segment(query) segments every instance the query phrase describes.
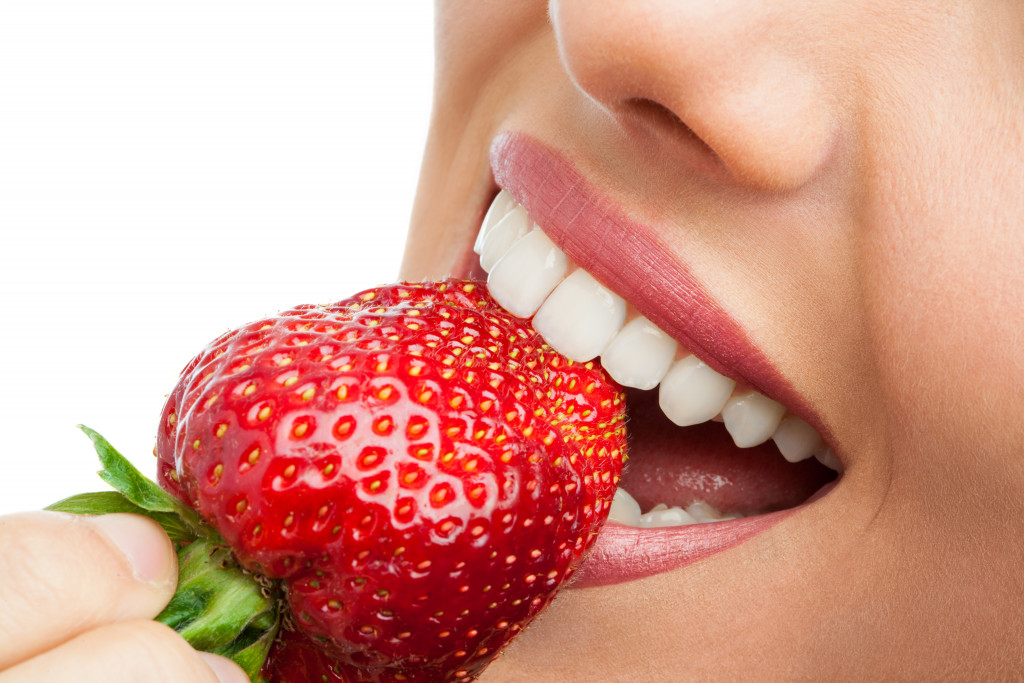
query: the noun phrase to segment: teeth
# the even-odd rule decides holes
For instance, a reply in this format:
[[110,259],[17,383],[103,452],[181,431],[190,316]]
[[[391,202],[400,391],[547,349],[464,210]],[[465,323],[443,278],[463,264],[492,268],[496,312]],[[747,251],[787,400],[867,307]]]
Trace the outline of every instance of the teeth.
[[[474,249],[479,254],[481,267],[488,272],[488,287],[495,300],[515,316],[533,319],[534,327],[555,350],[580,363],[598,357],[611,377],[623,385],[649,391],[659,386],[659,405],[673,423],[685,427],[714,419],[722,422],[738,447],[749,448],[773,439],[786,461],[797,462],[813,457],[829,468],[841,472],[843,468],[835,454],[808,423],[785,412],[784,406],[755,391],[743,391],[732,396],[737,384],[690,354],[676,361],[678,344],[649,320],[640,315],[623,327],[626,305],[623,299],[603,286],[581,267],[566,276],[571,266],[565,254],[543,232],[504,189],[494,199],[484,219]],[[633,497],[620,490],[613,501],[611,519],[632,526],[665,526],[723,519],[719,512],[701,502],[684,509],[661,506],[643,514]]]
[[679,426],[688,426],[701,423],[711,419],[721,412],[736,385],[734,381],[716,372],[694,356],[689,355],[672,365],[660,384],[659,403],[666,416]]
[[739,515],[725,515],[709,504],[702,501],[692,503],[684,509],[679,507],[670,507],[665,504],[657,504],[648,512],[641,514],[639,505],[626,491],[619,489],[615,494],[608,521],[636,528],[652,528],[681,526],[738,519]]
[[688,525],[697,523],[697,520],[693,517],[685,510],[681,508],[675,507],[670,508],[663,504],[659,504],[650,511],[641,515],[638,526],[642,528],[652,528]]
[[647,390],[652,389],[660,383],[668,370],[676,353],[677,343],[670,337],[643,316],[639,316],[622,328],[601,355],[601,362],[607,372],[617,381],[625,386]]
[[505,190],[501,190],[492,202],[485,216],[473,248],[478,255],[482,253],[484,239],[487,234],[509,211],[518,206],[510,194]]
[[641,514],[641,509],[638,503],[629,493],[619,487],[614,495],[608,518],[608,522],[616,522],[623,525],[635,527],[639,526]]
[[543,303],[533,319],[534,328],[553,349],[578,362],[586,362],[601,354],[610,341],[621,328],[625,317],[625,303],[623,299],[603,286],[583,269],[577,269],[559,284]]
[[738,447],[745,448],[756,446],[768,440],[775,432],[785,412],[785,407],[757,392],[749,391],[730,397],[722,411],[724,425]]
[[532,316],[555,287],[565,276],[568,266],[568,261],[564,253],[539,229],[535,229],[517,241],[495,264],[488,277],[488,288],[495,300],[515,316],[526,318]]
[[823,465],[837,472],[842,472],[843,468],[841,463],[832,449],[828,447],[825,447],[815,452],[814,457]]
[[790,462],[795,463],[812,457],[815,451],[823,448],[823,443],[821,438],[815,430],[803,420],[794,416],[788,416],[782,420],[772,437],[784,458]]
[[641,508],[635,499],[627,492],[621,488],[616,490],[608,517],[608,521],[636,528],[649,528],[679,526],[736,519],[739,515],[725,515],[706,502],[698,501],[692,503],[684,509],[679,507],[670,507],[665,504],[657,504],[649,512],[641,514]]
[[725,515],[708,503],[702,501],[698,501],[693,503],[686,508],[687,512],[700,523],[707,522],[730,520],[739,518],[742,515]]
[[489,230],[482,240],[482,249],[480,253],[480,264],[485,271],[489,272],[500,258],[508,252],[512,245],[529,232],[533,227],[531,220],[522,207],[515,206],[502,217]]

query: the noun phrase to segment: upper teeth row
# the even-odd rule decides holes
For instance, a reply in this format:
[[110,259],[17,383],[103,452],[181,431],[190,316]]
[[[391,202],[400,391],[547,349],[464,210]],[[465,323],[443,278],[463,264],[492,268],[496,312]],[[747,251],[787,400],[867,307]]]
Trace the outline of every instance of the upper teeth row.
[[667,417],[682,427],[720,418],[738,447],[754,447],[772,438],[787,461],[797,462],[813,456],[832,469],[841,469],[836,456],[812,427],[796,416],[787,414],[783,405],[753,390],[736,390],[736,383],[707,366],[642,315],[626,321],[626,302],[602,285],[583,269],[573,266],[562,250],[556,246],[504,189],[497,195],[485,217],[474,248],[487,275],[489,291],[498,303],[518,317],[533,317],[533,325],[551,347],[573,360],[584,362],[599,356],[606,371],[622,385],[644,389],[659,387],[659,404]]

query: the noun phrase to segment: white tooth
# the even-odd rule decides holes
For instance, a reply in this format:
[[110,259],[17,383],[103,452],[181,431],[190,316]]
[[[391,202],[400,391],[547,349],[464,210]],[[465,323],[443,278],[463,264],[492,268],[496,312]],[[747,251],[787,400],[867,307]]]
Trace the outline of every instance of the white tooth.
[[645,390],[652,389],[662,380],[671,364],[677,349],[677,343],[642,315],[638,316],[623,327],[613,339],[601,355],[601,364],[612,377],[621,384]]
[[772,437],[784,458],[790,462],[795,463],[812,457],[815,451],[821,449],[823,444],[821,438],[813,428],[800,418],[790,415],[782,420]]
[[639,522],[641,514],[641,508],[635,499],[627,492],[619,487],[615,493],[608,517],[608,521],[615,522],[628,526],[635,527],[639,526]]
[[677,507],[669,508],[662,504],[660,504],[650,511],[640,516],[638,527],[649,528],[689,525],[697,523],[697,520],[692,517],[687,511]]
[[577,362],[586,362],[601,354],[611,340],[621,328],[625,317],[625,303],[623,299],[603,286],[583,269],[577,269],[560,283],[547,298],[532,320],[535,329],[553,349]]
[[483,240],[480,256],[480,264],[485,271],[489,272],[500,258],[505,255],[511,246],[530,231],[534,227],[531,220],[523,208],[516,205],[490,229]]
[[659,403],[666,416],[679,426],[688,426],[704,422],[716,416],[724,406],[735,386],[735,382],[713,370],[693,355],[689,355],[673,364],[661,382],[659,390]]
[[474,246],[474,252],[480,255],[482,251],[484,238],[489,231],[510,211],[516,206],[516,202],[506,190],[501,190],[492,202],[484,218]]
[[568,261],[564,253],[539,229],[535,229],[516,242],[491,270],[487,282],[491,294],[498,303],[515,316],[527,318],[534,314],[548,295],[565,276],[568,266]]
[[835,453],[830,447],[825,447],[815,452],[814,457],[823,465],[835,471],[840,472],[843,470],[842,465]]
[[699,523],[730,520],[737,517],[729,515],[724,515],[716,508],[710,504],[702,501],[697,501],[692,503],[686,508],[686,512]]
[[722,411],[724,425],[738,447],[745,448],[756,446],[768,440],[776,430],[785,412],[785,407],[755,391],[748,391],[736,395],[729,399]]

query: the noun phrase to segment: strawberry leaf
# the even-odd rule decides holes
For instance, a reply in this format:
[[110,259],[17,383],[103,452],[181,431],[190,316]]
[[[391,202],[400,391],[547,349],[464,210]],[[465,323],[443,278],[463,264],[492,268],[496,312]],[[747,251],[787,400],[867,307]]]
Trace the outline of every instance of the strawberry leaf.
[[94,515],[116,513],[128,513],[139,514],[149,517],[161,525],[176,546],[190,542],[196,538],[195,532],[175,513],[149,511],[133,503],[123,494],[117,491],[102,491],[90,493],[77,494],[47,506],[47,510],[77,514],[87,514]]
[[92,440],[95,449],[104,467],[99,473],[100,477],[141,509],[148,512],[161,512],[172,513],[179,516],[184,524],[196,535],[206,535],[205,524],[195,512],[179,500],[162,489],[154,482],[143,475],[101,435],[87,427],[79,425],[80,429]]

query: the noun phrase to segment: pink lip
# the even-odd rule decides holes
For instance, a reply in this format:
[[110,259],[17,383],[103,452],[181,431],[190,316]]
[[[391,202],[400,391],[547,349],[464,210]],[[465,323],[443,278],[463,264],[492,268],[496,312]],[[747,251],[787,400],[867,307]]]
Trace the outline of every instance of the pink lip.
[[593,587],[629,581],[677,569],[733,547],[769,529],[789,516],[822,498],[834,488],[835,482],[826,485],[804,503],[796,507],[771,513],[721,522],[662,528],[640,529],[613,523],[606,524],[583,564],[574,575],[572,587]]
[[629,581],[677,569],[733,547],[772,527],[797,509],[793,508],[772,513],[734,520],[676,527],[645,529],[610,523],[603,528],[583,565],[577,571],[571,584],[575,587],[593,587]]
[[[654,229],[630,218],[624,209],[584,178],[565,157],[528,135],[512,132],[499,135],[491,145],[490,160],[496,184],[509,191],[554,242],[560,246],[571,259],[632,304],[641,313],[711,367],[787,405],[790,411],[805,419],[829,440],[825,427],[792,386],[751,341],[745,331],[700,284],[688,267],[661,244]],[[627,581],[675,569],[735,546],[768,529],[796,509],[725,522],[672,528],[640,529],[611,524],[602,531],[586,563],[579,570],[574,586],[603,585]]]

